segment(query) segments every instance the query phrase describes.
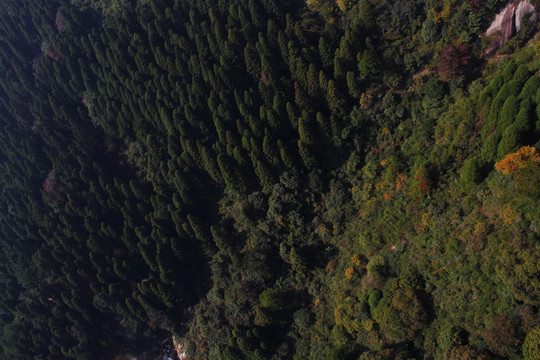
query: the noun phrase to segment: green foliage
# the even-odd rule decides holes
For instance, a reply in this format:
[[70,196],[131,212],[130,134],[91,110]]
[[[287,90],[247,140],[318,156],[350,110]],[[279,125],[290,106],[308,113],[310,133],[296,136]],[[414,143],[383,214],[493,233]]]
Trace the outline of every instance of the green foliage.
[[377,306],[382,296],[380,291],[377,289],[375,289],[371,288],[368,294],[369,295],[368,302],[370,309],[371,314],[373,315],[374,310]]
[[537,252],[524,249],[517,251],[513,251],[507,250],[502,253],[500,257],[500,262],[496,269],[499,277],[512,292],[517,299],[526,303],[536,305],[540,302],[539,292],[540,288],[540,282],[537,275],[540,273],[539,256]]
[[435,78],[431,78],[431,79],[427,81],[423,88],[423,93],[425,94],[424,98],[422,102],[423,107],[427,110],[434,108],[439,107],[444,96],[444,88],[442,82]]
[[519,103],[516,97],[512,95],[508,97],[504,103],[500,112],[499,117],[497,124],[497,133],[503,133],[505,129],[513,123],[515,117],[519,110]]
[[105,359],[164,355],[158,345],[173,335],[190,358],[199,359],[445,359],[474,359],[535,357],[537,345],[539,276],[537,252],[540,165],[533,159],[507,175],[493,170],[493,162],[520,148],[539,143],[540,99],[537,39],[526,45],[535,28],[529,23],[505,46],[506,55],[492,57],[475,41],[505,1],[284,1],[279,0],[243,1],[112,1],[4,0],[0,6],[0,184],[0,358]]
[[436,23],[432,20],[430,19],[426,19],[423,24],[422,27],[422,37],[425,43],[431,43],[435,41],[437,37],[437,33],[438,31]]
[[416,333],[421,330],[427,319],[427,314],[422,303],[419,298],[414,289],[407,287],[403,287],[399,282],[394,280],[387,283],[384,289],[382,298],[373,312],[375,319],[383,331],[388,340],[394,342],[410,341],[414,338]]
[[266,308],[272,310],[279,310],[289,308],[292,304],[290,296],[289,297],[288,291],[280,289],[267,289],[259,295],[259,303],[262,308]]
[[[470,158],[465,162],[461,171],[460,180],[460,186],[463,192],[469,192],[474,189],[474,187],[481,179],[480,169],[481,165],[479,162],[478,158]],[[500,144],[499,147],[500,150]]]
[[359,58],[358,68],[361,74],[365,76],[374,75],[380,72],[380,68],[381,66],[380,61],[375,52],[370,50],[365,50]]
[[535,94],[535,93],[540,86],[540,77],[533,75],[527,80],[523,86],[523,87],[519,96],[520,99],[524,99],[533,98]]
[[497,159],[502,159],[505,155],[510,153],[516,151],[519,145],[519,132],[517,127],[513,124],[505,129],[497,150]]
[[387,272],[385,261],[384,257],[380,255],[375,255],[370,258],[370,259],[366,267],[367,271],[373,276],[377,278],[384,278]]
[[528,332],[528,333],[523,344],[523,352],[524,360],[535,360],[540,358],[540,327],[536,327]]
[[505,65],[505,66],[502,72],[503,81],[506,83],[510,81],[512,79],[517,68],[517,67],[516,63],[512,60]]
[[[351,339],[349,333],[348,333],[343,325],[339,324],[339,325],[334,326],[332,330],[332,339],[338,346],[342,346],[346,344],[351,341]],[[338,359],[337,354],[334,353],[328,358],[333,359]],[[342,356],[343,356],[343,352],[342,351],[338,353]]]

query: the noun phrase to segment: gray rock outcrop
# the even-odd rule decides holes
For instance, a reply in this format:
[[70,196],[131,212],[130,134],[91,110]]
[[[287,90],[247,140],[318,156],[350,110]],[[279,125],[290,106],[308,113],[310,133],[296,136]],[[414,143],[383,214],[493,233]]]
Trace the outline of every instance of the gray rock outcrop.
[[515,25],[517,33],[521,30],[522,21],[528,14],[530,22],[535,23],[537,19],[537,15],[536,11],[534,7],[529,1],[523,1],[519,3],[515,12]]
[[493,36],[493,41],[486,51],[487,56],[491,54],[502,47],[504,43],[521,30],[524,17],[529,15],[529,20],[534,23],[537,19],[537,13],[533,5],[528,0],[522,1],[512,0],[506,6],[496,17],[486,32],[486,36]]

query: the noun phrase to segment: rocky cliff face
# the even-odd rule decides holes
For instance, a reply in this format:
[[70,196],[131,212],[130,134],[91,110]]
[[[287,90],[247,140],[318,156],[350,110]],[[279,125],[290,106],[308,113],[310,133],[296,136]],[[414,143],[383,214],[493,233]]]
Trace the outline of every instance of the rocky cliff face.
[[537,18],[537,13],[534,7],[530,2],[527,1],[523,1],[519,3],[515,12],[515,23],[516,31],[520,31],[521,29],[521,25],[524,18],[528,15],[531,22],[536,22]]
[[487,55],[491,54],[502,47],[502,45],[519,31],[521,30],[523,20],[525,16],[529,16],[530,21],[535,22],[537,19],[537,13],[533,5],[528,1],[521,1],[521,2],[513,0],[498,14],[486,32],[486,36],[492,36],[493,40],[492,44],[486,51]]

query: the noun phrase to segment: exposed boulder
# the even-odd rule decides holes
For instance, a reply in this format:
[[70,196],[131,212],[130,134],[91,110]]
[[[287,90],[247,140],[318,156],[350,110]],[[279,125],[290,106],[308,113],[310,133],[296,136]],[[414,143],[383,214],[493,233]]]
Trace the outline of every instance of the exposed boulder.
[[523,1],[519,3],[515,12],[515,26],[517,31],[520,31],[522,22],[525,17],[525,16],[529,16],[529,20],[533,23],[535,23],[537,19],[537,13],[534,7],[530,2],[526,1]]
[[486,51],[486,55],[490,55],[502,47],[504,43],[521,30],[523,19],[525,16],[529,16],[530,21],[535,22],[537,19],[537,13],[533,5],[528,1],[519,1],[513,0],[507,4],[505,8],[498,14],[486,32],[486,36],[491,36],[493,40],[491,44]]
[[516,8],[515,3],[511,2],[498,14],[485,34],[489,36],[501,32],[501,38],[504,41],[508,40],[513,34],[514,13]]

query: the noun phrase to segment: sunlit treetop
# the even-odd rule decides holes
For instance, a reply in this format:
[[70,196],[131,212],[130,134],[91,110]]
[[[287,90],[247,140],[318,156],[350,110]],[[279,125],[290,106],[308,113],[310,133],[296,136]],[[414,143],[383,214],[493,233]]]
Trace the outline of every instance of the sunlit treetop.
[[507,154],[505,158],[495,164],[495,169],[503,174],[509,174],[513,173],[517,170],[525,167],[532,162],[536,162],[540,161],[540,156],[535,148],[531,146],[523,146],[516,152]]

